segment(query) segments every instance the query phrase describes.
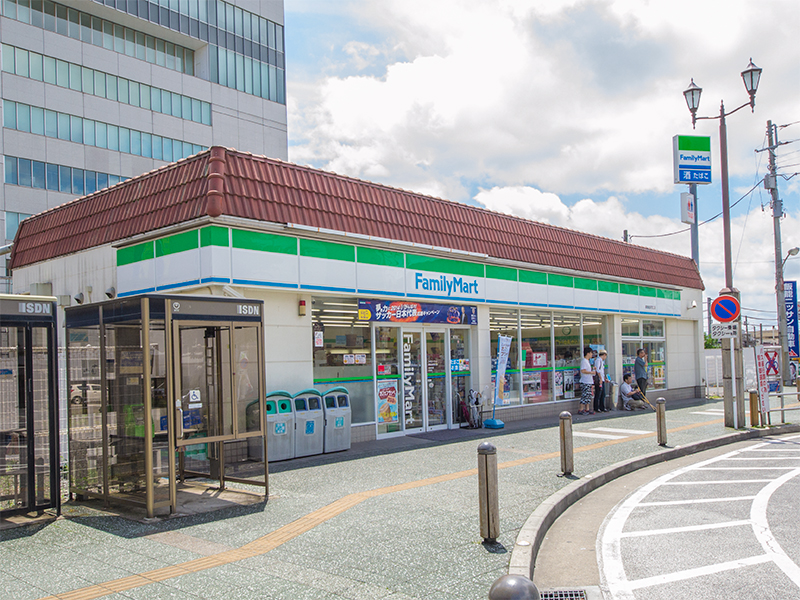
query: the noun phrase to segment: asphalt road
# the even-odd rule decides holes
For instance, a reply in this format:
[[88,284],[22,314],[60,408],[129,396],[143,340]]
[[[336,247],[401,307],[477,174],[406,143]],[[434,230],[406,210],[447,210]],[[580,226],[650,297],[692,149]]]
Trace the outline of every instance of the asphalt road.
[[710,458],[700,455],[689,464],[655,477],[631,493],[608,513],[597,535],[596,548],[600,587],[606,600],[742,599],[756,597],[779,598],[800,598],[800,538],[797,534],[797,515],[800,508],[800,435],[744,443]]

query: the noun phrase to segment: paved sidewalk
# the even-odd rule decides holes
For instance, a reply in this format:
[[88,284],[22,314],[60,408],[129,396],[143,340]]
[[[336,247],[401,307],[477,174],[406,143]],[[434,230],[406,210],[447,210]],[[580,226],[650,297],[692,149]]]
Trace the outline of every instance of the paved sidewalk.
[[[355,445],[350,451],[271,464],[269,502],[153,522],[141,522],[81,506],[66,505],[67,519],[0,532],[0,585],[16,600],[48,598],[173,599],[260,599],[267,598],[318,599],[485,599],[493,580],[506,573],[517,533],[539,504],[572,480],[559,477],[558,418],[546,420],[508,423],[504,430],[456,430]],[[650,410],[575,418],[575,475],[582,477],[604,467],[657,450],[654,413]],[[498,448],[501,535],[496,545],[484,546],[479,534],[477,498],[477,445],[487,439]],[[667,414],[670,445],[683,445],[723,435],[721,401],[671,402]]]

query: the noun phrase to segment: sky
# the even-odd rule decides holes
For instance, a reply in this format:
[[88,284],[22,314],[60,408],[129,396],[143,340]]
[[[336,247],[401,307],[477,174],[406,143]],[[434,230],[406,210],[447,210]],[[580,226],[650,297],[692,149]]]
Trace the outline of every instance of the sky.
[[[774,243],[770,196],[761,182],[768,169],[766,130],[768,119],[778,125],[777,165],[785,216],[781,220],[783,254],[800,244],[800,175],[800,119],[800,5],[794,0],[595,0],[285,0],[289,157],[292,162],[619,240],[627,229],[633,243],[691,257],[690,233],[667,234],[687,229],[680,221],[680,195],[688,186],[673,184],[672,137],[677,134],[711,136],[713,184],[698,187],[697,204],[701,223],[721,213],[719,119],[699,120],[694,131],[682,92],[692,80],[703,89],[698,116],[718,117],[722,101],[728,113],[749,100],[740,75],[750,60],[763,69],[754,112],[747,106],[727,118],[734,286],[740,290],[749,325],[776,323]],[[722,218],[700,226],[699,264],[708,297],[715,298],[724,284]],[[800,279],[800,255],[785,262],[785,279]]]

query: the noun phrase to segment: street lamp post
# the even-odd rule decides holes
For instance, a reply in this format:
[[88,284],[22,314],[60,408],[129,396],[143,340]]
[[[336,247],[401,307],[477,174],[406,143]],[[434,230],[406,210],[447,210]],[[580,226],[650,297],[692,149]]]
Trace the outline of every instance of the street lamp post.
[[[730,224],[730,209],[726,117],[749,105],[754,112],[756,94],[762,70],[753,64],[752,58],[747,67],[741,74],[746,89],[750,98],[748,102],[727,113],[721,100],[719,116],[709,117],[696,117],[702,90],[692,79],[690,85],[683,93],[692,117],[692,124],[694,129],[697,120],[710,119],[719,119],[720,156],[723,220],[723,234],[725,273],[725,287],[720,293],[732,295],[739,299],[739,292],[733,285]],[[741,351],[741,328],[736,339],[723,338],[722,342],[725,426],[737,428],[745,422],[743,379],[743,365]],[[732,349],[734,354],[735,368],[731,368],[730,354]]]
[[[776,284],[777,306],[779,333],[779,343],[781,354],[781,385],[787,385],[791,383],[789,363],[790,359],[788,344],[788,328],[785,301],[784,268],[786,260],[790,257],[795,256],[800,252],[800,248],[795,247],[788,250],[786,257],[781,261],[780,268],[776,268]],[[776,263],[781,254],[779,232],[775,242],[776,256]]]

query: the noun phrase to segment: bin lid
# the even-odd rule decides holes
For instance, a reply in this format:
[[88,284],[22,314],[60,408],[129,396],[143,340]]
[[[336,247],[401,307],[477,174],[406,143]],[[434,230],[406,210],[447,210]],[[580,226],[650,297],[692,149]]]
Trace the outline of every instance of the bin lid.
[[283,414],[292,413],[291,398],[287,398],[278,401],[277,412]]
[[292,397],[292,396],[288,391],[282,390],[276,390],[266,395],[266,398],[279,397],[293,398]]
[[308,388],[297,393],[293,396],[294,398],[305,395],[322,396],[321,392],[318,390],[314,388]]
[[277,410],[276,401],[274,400],[267,399],[266,402],[266,412],[268,415],[271,414],[276,414]]
[[345,387],[341,386],[336,386],[326,391],[325,394],[337,393],[344,393],[349,395],[349,392]]

